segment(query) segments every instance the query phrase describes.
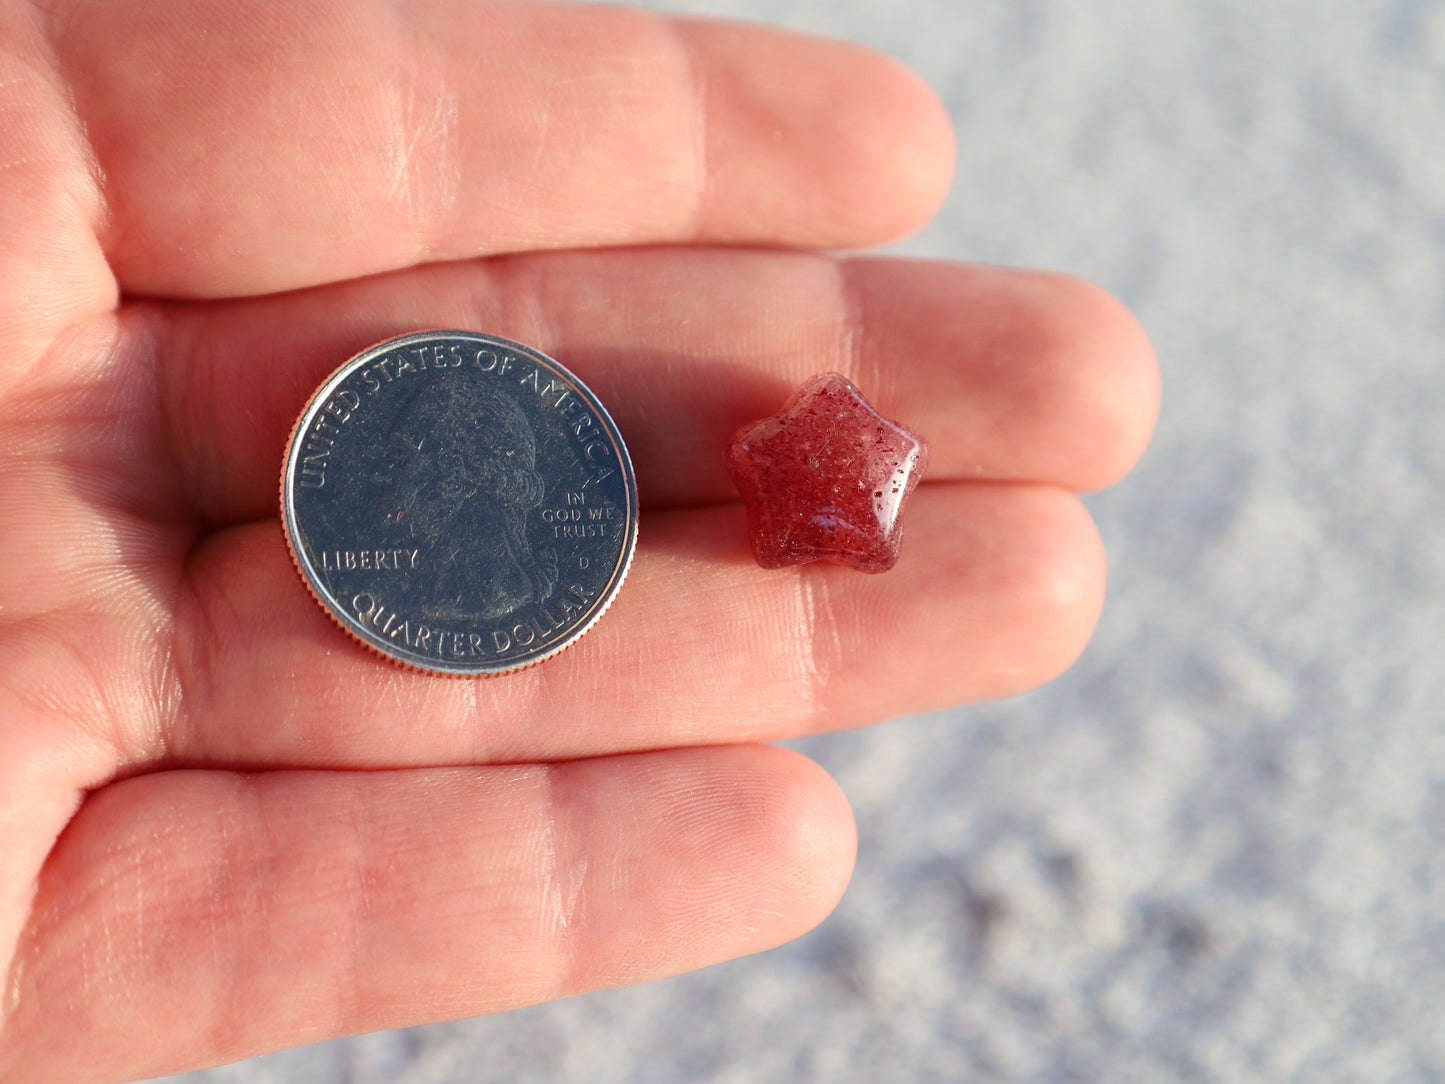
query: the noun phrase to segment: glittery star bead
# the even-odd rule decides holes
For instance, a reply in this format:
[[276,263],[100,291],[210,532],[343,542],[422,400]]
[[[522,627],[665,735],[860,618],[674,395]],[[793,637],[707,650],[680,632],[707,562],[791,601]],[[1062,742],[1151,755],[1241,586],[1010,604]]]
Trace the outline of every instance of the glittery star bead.
[[922,438],[878,413],[851,382],[837,373],[823,373],[807,381],[777,414],[746,426],[733,436],[727,456],[730,473],[745,503],[755,558],[762,567],[771,569],[825,559],[871,573],[886,571],[897,562],[901,540],[903,505],[925,470],[928,449]]

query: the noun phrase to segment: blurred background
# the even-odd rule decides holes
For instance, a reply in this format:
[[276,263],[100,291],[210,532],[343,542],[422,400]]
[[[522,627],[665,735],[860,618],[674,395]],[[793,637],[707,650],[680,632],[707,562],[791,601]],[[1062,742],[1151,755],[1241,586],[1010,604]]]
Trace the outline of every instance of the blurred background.
[[1135,310],[1163,360],[1164,402],[1158,435],[1140,470],[1115,490],[1090,498],[1111,556],[1111,594],[1095,643],[1068,676],[1032,695],[797,744],[831,770],[854,802],[861,837],[857,874],[835,915],[792,946],[695,974],[489,1018],[369,1035],[168,1079],[179,1084],[581,1084],[709,1082],[1437,1082],[1445,1072],[1445,322],[1445,2],[1397,0],[653,0],[647,7],[772,21],[875,45],[916,67],[949,105],[960,137],[959,178],[938,221],[897,249],[911,254],[1063,269],[1101,282]]

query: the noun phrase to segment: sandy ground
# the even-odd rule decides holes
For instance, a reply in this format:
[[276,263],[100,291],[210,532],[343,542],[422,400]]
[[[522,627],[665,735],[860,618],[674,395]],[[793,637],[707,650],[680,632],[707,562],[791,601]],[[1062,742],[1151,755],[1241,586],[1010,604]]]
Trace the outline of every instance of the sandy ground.
[[485,1019],[358,1037],[172,1079],[190,1084],[611,1084],[615,1082],[1327,1082],[1412,1084],[1445,1079],[1445,706],[1439,657],[1445,626],[1445,291],[1445,5],[1416,0],[848,0],[669,0],[652,6],[770,19],[874,44],[916,65],[949,104],[961,137],[959,178],[941,218],[902,250],[936,256],[1067,269],[1105,284],[1138,312],[1162,355],[1166,394],[1159,435],[1139,472],[1092,502],[1112,557],[1111,597],[1096,642],[1072,673],[1040,693],[802,744],[836,774],[855,804],[862,839],[857,874],[839,909],[818,931],[783,949],[690,976]]

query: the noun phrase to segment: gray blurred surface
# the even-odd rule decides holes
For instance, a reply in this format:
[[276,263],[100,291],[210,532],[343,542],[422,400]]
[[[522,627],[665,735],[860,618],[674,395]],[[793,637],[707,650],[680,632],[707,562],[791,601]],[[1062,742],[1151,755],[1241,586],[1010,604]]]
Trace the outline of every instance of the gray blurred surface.
[[1132,306],[1156,340],[1166,379],[1160,433],[1139,472],[1092,502],[1112,557],[1111,597],[1094,646],[1067,677],[1031,696],[804,743],[840,780],[855,805],[862,840],[856,877],[839,910],[816,932],[789,947],[686,977],[489,1018],[355,1038],[171,1079],[196,1084],[1027,1081],[1031,1082],[1318,1081],[1410,1083],[1445,1080],[1445,708],[1439,657],[1445,624],[1445,371],[1441,365],[1445,326],[1445,4],[1399,0],[909,0],[671,0],[653,6],[769,19],[874,44],[914,64],[948,102],[960,134],[960,173],[946,210],[906,252],[1066,269],[1100,281]]

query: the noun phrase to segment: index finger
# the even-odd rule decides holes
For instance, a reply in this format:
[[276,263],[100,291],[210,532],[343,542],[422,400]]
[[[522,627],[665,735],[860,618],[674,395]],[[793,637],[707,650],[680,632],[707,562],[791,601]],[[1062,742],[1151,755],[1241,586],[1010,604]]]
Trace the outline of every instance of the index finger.
[[948,185],[953,150],[946,115],[918,78],[886,58],[856,47],[740,24],[665,19],[624,8],[495,0],[328,0],[300,5],[230,0],[147,0],[143,3],[59,5],[49,33],[105,180],[110,215],[104,245],[125,292],[171,296],[221,296],[272,292],[431,261],[527,249],[699,240],[838,247],[884,241],[926,220]]

